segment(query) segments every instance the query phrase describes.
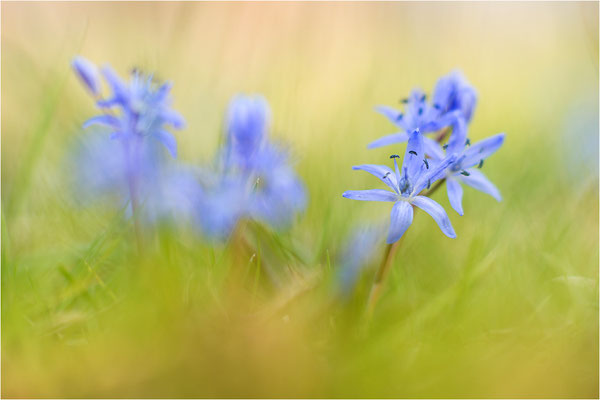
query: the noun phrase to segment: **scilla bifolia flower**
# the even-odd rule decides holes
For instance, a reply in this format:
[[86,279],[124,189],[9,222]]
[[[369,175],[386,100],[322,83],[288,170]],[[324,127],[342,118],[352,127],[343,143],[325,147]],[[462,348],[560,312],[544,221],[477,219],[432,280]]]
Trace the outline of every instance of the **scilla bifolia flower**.
[[220,164],[205,192],[200,218],[203,229],[207,235],[225,237],[229,235],[239,220],[245,218],[257,220],[276,228],[284,227],[290,223],[295,215],[304,208],[305,202],[304,186],[298,178],[290,164],[287,151],[270,140],[268,136],[271,117],[270,109],[265,99],[259,95],[236,95],[230,103],[227,114],[225,143],[220,155]]
[[[174,187],[164,179],[192,182],[177,172],[181,168],[170,164],[164,153],[165,147],[172,157],[176,157],[177,147],[176,138],[165,128],[169,126],[180,130],[184,124],[183,118],[170,107],[170,83],[158,84],[151,78],[134,69],[128,82],[124,81],[107,65],[98,70],[94,64],[81,57],[76,57],[72,63],[73,69],[84,85],[94,97],[101,114],[91,118],[83,124],[84,128],[93,127],[92,135],[81,142],[74,157],[77,164],[76,174],[79,185],[88,195],[95,196],[103,194],[115,195],[122,200],[129,203],[133,213],[138,205],[148,204],[148,211],[151,218],[167,209],[159,203],[164,199],[180,198],[179,194],[170,190],[168,196],[163,196],[165,186]],[[111,91],[108,97],[102,97],[101,75]],[[185,192],[197,190],[186,187]],[[175,185],[177,190],[183,185]]]
[[421,191],[430,187],[432,183],[445,176],[445,171],[457,158],[453,155],[449,156],[432,167],[425,157],[423,138],[419,130],[415,130],[410,135],[401,170],[399,169],[396,159],[400,157],[396,155],[391,156],[394,162],[395,171],[385,166],[375,165],[360,165],[352,168],[356,170],[363,170],[374,175],[384,182],[391,190],[374,189],[368,190],[353,190],[344,192],[343,197],[356,200],[394,202],[391,213],[390,227],[387,242],[389,244],[397,242],[412,223],[413,217],[413,205],[422,209],[432,216],[444,234],[451,238],[455,238],[456,234],[444,209],[436,202],[427,197],[420,195]]
[[462,204],[463,190],[461,184],[465,184],[493,197],[498,201],[502,199],[499,191],[493,183],[488,180],[480,170],[484,164],[484,160],[498,150],[504,142],[505,134],[501,133],[482,140],[471,145],[470,141],[467,136],[467,128],[464,119],[458,119],[453,126],[453,133],[447,144],[442,147],[433,141],[429,142],[426,151],[431,160],[432,165],[446,158],[446,154],[456,154],[456,160],[446,169],[446,181],[448,198],[453,209],[460,215],[464,214]]
[[375,148],[392,144],[406,142],[410,132],[418,128],[422,134],[435,132],[452,124],[456,119],[461,117],[467,122],[471,119],[477,100],[477,95],[474,89],[466,80],[459,71],[455,71],[439,79],[433,92],[432,101],[428,103],[426,94],[419,89],[414,89],[408,98],[401,101],[404,105],[404,113],[391,107],[385,106],[379,106],[375,109],[389,119],[395,126],[402,128],[400,132],[385,136],[369,144],[367,148]]

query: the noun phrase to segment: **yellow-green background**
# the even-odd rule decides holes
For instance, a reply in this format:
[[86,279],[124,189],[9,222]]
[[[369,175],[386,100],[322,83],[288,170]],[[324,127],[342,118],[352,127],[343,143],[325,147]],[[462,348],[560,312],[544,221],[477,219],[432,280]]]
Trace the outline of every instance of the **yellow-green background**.
[[[3,397],[598,397],[598,3],[431,3],[18,3],[2,2],[2,393]],[[70,70],[69,61],[78,53],[100,64],[108,62],[123,75],[134,66],[174,82],[174,107],[187,119],[187,129],[177,133],[181,160],[197,164],[207,163],[216,151],[227,101],[237,92],[263,92],[273,108],[273,136],[291,143],[297,168],[309,191],[308,207],[292,229],[279,237],[304,252],[303,263],[292,257],[272,266],[284,277],[276,289],[261,284],[256,258],[245,260],[234,244],[211,245],[189,230],[172,228],[149,232],[144,256],[136,256],[130,225],[118,220],[116,211],[98,205],[86,209],[73,204],[65,158],[82,122],[94,114],[93,103]],[[433,197],[447,209],[458,236],[454,241],[443,236],[431,218],[420,212],[404,239],[377,310],[370,320],[364,318],[363,307],[375,264],[365,271],[352,298],[346,303],[335,299],[338,261],[345,238],[356,227],[386,219],[388,204],[355,202],[341,198],[343,190],[379,187],[380,181],[349,167],[361,163],[387,163],[389,153],[402,153],[402,145],[368,151],[365,144],[395,129],[372,109],[377,104],[395,105],[416,85],[430,93],[437,78],[459,67],[479,92],[479,101],[470,130],[472,141],[506,131],[505,145],[483,167],[502,192],[503,202],[466,188],[463,218],[452,211],[442,190]],[[236,269],[248,271],[252,279],[232,279]]]

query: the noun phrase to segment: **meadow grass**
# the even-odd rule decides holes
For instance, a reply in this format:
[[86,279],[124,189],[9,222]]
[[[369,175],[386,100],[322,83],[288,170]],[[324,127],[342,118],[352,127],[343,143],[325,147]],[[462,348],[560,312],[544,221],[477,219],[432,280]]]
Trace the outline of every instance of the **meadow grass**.
[[[598,4],[321,3],[153,4],[2,3],[2,397],[491,397],[598,398]],[[278,233],[247,220],[227,242],[211,242],[185,224],[145,227],[142,252],[137,251],[131,221],[105,203],[83,206],[74,202],[68,154],[93,106],[68,68],[74,53],[114,64],[121,72],[136,64],[174,81],[175,108],[185,116],[189,126],[177,136],[183,161],[208,164],[217,147],[227,100],[238,91],[263,92],[273,106],[274,137],[288,141],[309,194],[309,205],[290,230]],[[374,178],[349,167],[363,163],[387,163],[389,154],[404,151],[402,146],[367,151],[366,144],[394,129],[372,109],[375,104],[394,104],[415,85],[429,92],[436,78],[459,66],[479,92],[479,102],[469,134],[475,140],[500,132],[508,134],[503,148],[486,162],[484,171],[502,192],[503,202],[466,188],[463,218],[453,212],[443,189],[432,197],[447,209],[458,237],[448,240],[425,213],[417,213],[396,255],[381,298],[371,318],[365,315],[366,300],[384,247],[383,239],[349,295],[340,293],[340,259],[345,240],[355,227],[386,221],[390,206],[342,199],[343,190],[373,188]],[[574,131],[582,116],[593,122]]]

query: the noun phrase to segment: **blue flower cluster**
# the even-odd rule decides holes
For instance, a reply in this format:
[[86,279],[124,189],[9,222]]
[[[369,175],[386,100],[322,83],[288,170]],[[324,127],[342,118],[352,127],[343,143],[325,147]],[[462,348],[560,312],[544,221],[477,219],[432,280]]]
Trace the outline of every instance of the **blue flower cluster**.
[[[473,115],[477,100],[477,93],[460,72],[454,71],[438,80],[430,103],[424,91],[414,89],[408,98],[401,101],[405,104],[403,112],[382,105],[376,109],[401,130],[397,133],[385,136],[369,144],[369,149],[408,141],[401,168],[397,164],[398,155],[392,155],[394,171],[386,166],[372,164],[355,166],[354,170],[363,170],[376,176],[391,189],[353,190],[344,192],[343,197],[356,200],[393,202],[390,227],[387,240],[390,244],[398,241],[413,222],[413,205],[422,209],[433,217],[444,234],[453,239],[456,235],[446,212],[438,203],[425,195],[435,181],[446,180],[449,202],[458,215],[463,215],[462,199],[463,191],[461,184],[465,184],[501,200],[500,192],[480,171],[486,159],[503,145],[505,135],[501,133],[471,145],[467,133],[467,126]],[[434,138],[426,136],[434,133]],[[441,144],[447,138],[447,144]]]
[[[222,238],[228,237],[240,219],[253,219],[277,228],[288,225],[305,204],[305,189],[292,168],[287,150],[268,138],[271,115],[267,101],[261,96],[236,96],[231,102],[227,115],[224,145],[219,153],[216,167],[209,170],[184,164],[175,160],[177,156],[177,140],[166,128],[182,129],[184,125],[184,119],[170,107],[170,83],[157,84],[152,76],[133,71],[129,81],[125,83],[108,65],[98,69],[92,62],[77,56],[72,63],[74,71],[95,100],[101,114],[90,119],[82,126],[98,128],[78,146],[74,156],[78,186],[85,195],[93,197],[112,195],[128,206],[130,213],[135,213],[146,221],[176,217],[192,221],[208,236]],[[102,77],[111,92],[107,98],[102,96]],[[171,156],[165,156],[165,148]]]
[[[195,222],[207,236],[222,238],[229,236],[241,220],[250,219],[278,228],[287,226],[305,206],[306,196],[304,187],[291,165],[289,151],[269,137],[271,111],[266,100],[260,95],[239,95],[233,98],[227,110],[225,136],[214,166],[207,169],[183,164],[177,161],[177,141],[167,127],[178,130],[184,127],[184,119],[171,108],[170,82],[158,84],[153,77],[134,70],[128,81],[123,81],[108,65],[98,69],[92,62],[77,56],[71,63],[77,75],[95,100],[100,113],[83,124],[83,128],[92,127],[101,128],[106,135],[93,134],[79,149],[75,156],[77,180],[89,197],[112,194],[129,206],[129,210],[148,221],[178,216]],[[416,89],[405,99],[402,112],[386,106],[376,108],[401,130],[375,141],[368,148],[407,142],[404,158],[399,166],[398,155],[392,155],[393,169],[386,166],[369,164],[353,167],[373,174],[390,189],[355,190],[344,192],[343,197],[356,200],[393,202],[390,227],[387,241],[394,244],[412,224],[414,207],[420,208],[432,216],[444,234],[453,239],[456,235],[445,209],[426,195],[436,181],[446,181],[450,205],[462,216],[463,183],[501,200],[499,190],[480,172],[485,160],[503,144],[505,134],[499,134],[471,145],[467,133],[467,127],[473,115],[478,94],[459,72],[455,71],[438,81],[430,101],[422,90]],[[111,92],[105,98],[102,94],[103,81]]]
[[215,169],[207,175],[212,178],[205,185],[205,194],[200,213],[200,221],[205,231],[212,236],[227,237],[241,219],[250,219],[262,222],[276,228],[280,228],[288,226],[296,214],[304,208],[306,198],[304,186],[297,176],[290,163],[288,151],[282,146],[272,141],[268,136],[271,119],[271,112],[266,100],[261,95],[237,96],[232,99],[228,110],[224,145],[219,154]]

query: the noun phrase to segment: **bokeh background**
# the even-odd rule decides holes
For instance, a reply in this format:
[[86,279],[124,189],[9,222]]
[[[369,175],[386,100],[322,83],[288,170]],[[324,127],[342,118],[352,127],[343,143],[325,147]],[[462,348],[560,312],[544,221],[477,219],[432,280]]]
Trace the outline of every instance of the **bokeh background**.
[[[434,3],[153,3],[2,2],[2,397],[598,397],[598,3]],[[84,120],[94,114],[93,104],[70,69],[71,58],[78,53],[97,63],[108,62],[123,75],[134,66],[174,82],[175,108],[187,119],[187,128],[177,134],[181,160],[196,164],[209,163],[218,147],[227,102],[236,92],[263,93],[271,103],[274,117],[272,136],[288,142],[309,193],[308,208],[289,231],[258,238],[254,257],[241,260],[233,243],[209,243],[191,230],[168,227],[147,233],[152,239],[142,258],[135,255],[131,227],[103,205],[84,207],[74,202],[70,182],[73,167],[64,162]],[[459,67],[479,92],[479,101],[470,130],[472,141],[504,131],[508,136],[502,149],[486,162],[485,172],[504,194],[502,203],[473,190],[465,189],[465,217],[453,213],[442,190],[433,197],[447,209],[459,237],[453,241],[442,235],[431,218],[420,212],[403,241],[377,310],[370,320],[364,317],[364,301],[383,245],[362,272],[355,289],[340,300],[338,282],[344,243],[355,229],[387,220],[389,205],[348,201],[340,196],[344,190],[380,187],[370,175],[350,170],[357,163],[386,163],[390,153],[402,153],[402,145],[369,151],[365,144],[395,129],[385,118],[372,111],[376,104],[396,105],[416,85],[430,93],[437,78]],[[261,243],[273,253],[269,267],[279,276],[275,285],[261,276]]]

